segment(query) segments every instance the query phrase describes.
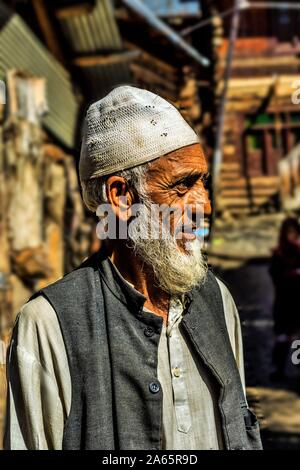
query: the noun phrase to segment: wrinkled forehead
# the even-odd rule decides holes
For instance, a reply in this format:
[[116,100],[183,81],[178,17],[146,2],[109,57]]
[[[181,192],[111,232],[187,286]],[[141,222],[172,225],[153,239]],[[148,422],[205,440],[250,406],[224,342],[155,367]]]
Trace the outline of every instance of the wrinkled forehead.
[[149,173],[158,173],[160,172],[167,173],[171,176],[172,174],[187,173],[195,171],[201,173],[207,174],[208,168],[204,152],[200,144],[194,144],[179,149],[163,156],[157,159],[149,164]]

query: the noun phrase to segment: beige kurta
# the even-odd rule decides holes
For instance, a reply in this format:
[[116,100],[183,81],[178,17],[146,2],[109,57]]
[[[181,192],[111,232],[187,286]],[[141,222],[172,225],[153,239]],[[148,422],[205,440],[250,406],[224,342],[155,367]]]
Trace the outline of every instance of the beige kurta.
[[[17,348],[13,343],[9,360],[10,379],[9,390],[10,421],[7,427],[6,448],[17,449],[61,449],[65,421],[69,413],[71,404],[71,380],[66,352],[60,328],[56,314],[52,307],[44,297],[40,296],[25,305],[21,310],[18,327],[18,343]],[[183,313],[183,305],[179,299],[171,298],[168,323],[162,330],[158,351],[158,367],[157,374],[163,390],[163,449],[222,449],[222,435],[217,402],[217,388],[201,364],[196,364],[189,346],[178,327]],[[221,290],[227,327],[231,344],[244,386],[243,351],[239,317],[233,300],[228,290],[222,282],[218,280]]]

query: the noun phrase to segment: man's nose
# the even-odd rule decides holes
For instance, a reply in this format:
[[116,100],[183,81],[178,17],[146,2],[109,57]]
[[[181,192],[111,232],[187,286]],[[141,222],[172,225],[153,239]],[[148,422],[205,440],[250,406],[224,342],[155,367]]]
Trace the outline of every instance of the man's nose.
[[188,218],[194,222],[197,226],[202,225],[205,219],[209,217],[212,211],[211,204],[207,193],[204,198],[203,194],[202,193],[201,197],[196,198],[192,201],[190,200],[186,207],[188,207]]
[[197,205],[202,205],[202,210],[205,216],[210,216],[212,212],[212,209],[208,190],[203,186],[195,196],[193,203]]
[[210,216],[212,212],[212,208],[211,203],[207,189],[206,191],[205,189],[206,197],[204,205],[204,212],[205,216]]

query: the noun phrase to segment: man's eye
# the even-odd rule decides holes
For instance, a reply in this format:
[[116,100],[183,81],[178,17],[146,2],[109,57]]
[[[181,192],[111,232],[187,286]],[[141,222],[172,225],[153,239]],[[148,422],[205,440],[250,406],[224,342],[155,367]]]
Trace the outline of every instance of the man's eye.
[[179,192],[185,192],[189,189],[188,188],[187,184],[182,182],[183,183],[178,183],[180,184],[176,185],[176,190]]
[[175,182],[174,189],[175,189],[179,192],[185,192],[189,189],[188,188],[192,186],[187,178],[184,178],[186,179],[180,181],[176,183]]
[[175,189],[180,193],[184,193],[191,188],[192,188],[197,181],[201,180],[204,186],[206,187],[208,183],[209,175],[201,175],[195,174],[197,175],[192,175],[181,180],[176,183],[172,186]]
[[176,184],[176,189],[180,190],[181,191],[186,190],[193,187],[193,186],[199,178],[199,175],[193,175],[183,179],[177,183]]

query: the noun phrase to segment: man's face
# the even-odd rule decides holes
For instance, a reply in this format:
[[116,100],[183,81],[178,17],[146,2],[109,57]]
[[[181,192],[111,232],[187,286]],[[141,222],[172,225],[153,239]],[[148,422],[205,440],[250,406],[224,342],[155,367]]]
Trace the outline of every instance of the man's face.
[[206,160],[200,144],[195,144],[178,150],[160,158],[151,163],[147,175],[147,192],[151,202],[159,205],[163,204],[177,211],[171,212],[170,219],[170,227],[171,233],[175,233],[178,227],[181,232],[183,242],[195,239],[195,235],[186,229],[187,218],[183,219],[188,215],[190,221],[190,225],[195,229],[196,219],[208,217],[211,213],[211,206],[205,186],[206,179],[208,175],[208,170]]
[[[197,144],[179,150],[162,157],[150,164],[146,177],[143,200],[139,210],[139,215],[129,224],[128,241],[135,252],[142,260],[145,266],[151,266],[159,286],[170,293],[177,294],[187,292],[204,280],[206,274],[207,266],[201,252],[202,243],[191,230],[196,227],[196,214],[200,211],[200,218],[206,217],[212,212],[207,192],[204,186],[204,179],[207,174],[207,165],[201,147]],[[170,218],[168,218],[169,210],[167,210],[167,225],[164,216],[160,210],[153,215],[153,205],[159,207],[163,206],[172,209]],[[186,208],[189,204],[188,221],[186,215]],[[187,224],[189,232],[185,233]]]

